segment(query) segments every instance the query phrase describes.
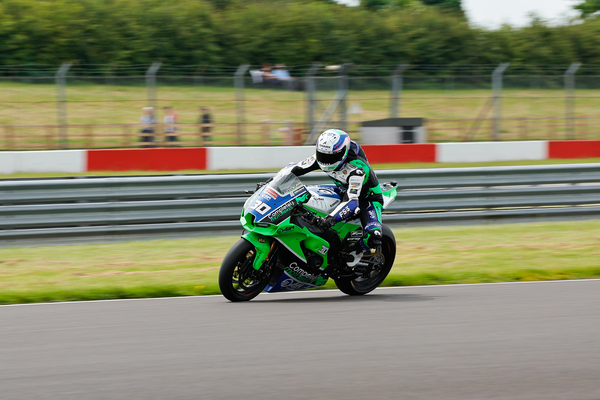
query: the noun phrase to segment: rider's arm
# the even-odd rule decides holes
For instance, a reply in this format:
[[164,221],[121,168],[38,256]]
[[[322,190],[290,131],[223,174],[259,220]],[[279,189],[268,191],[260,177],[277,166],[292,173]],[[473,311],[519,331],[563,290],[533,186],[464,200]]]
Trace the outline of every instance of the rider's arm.
[[298,177],[319,169],[319,166],[316,160],[316,156],[312,154],[312,156],[302,161],[293,168],[291,172]]
[[366,180],[364,170],[358,169],[351,173],[348,179],[348,188],[345,193],[342,201],[328,216],[334,218],[336,222],[339,222],[346,219],[355,214],[359,204],[359,199],[362,189],[362,187]]

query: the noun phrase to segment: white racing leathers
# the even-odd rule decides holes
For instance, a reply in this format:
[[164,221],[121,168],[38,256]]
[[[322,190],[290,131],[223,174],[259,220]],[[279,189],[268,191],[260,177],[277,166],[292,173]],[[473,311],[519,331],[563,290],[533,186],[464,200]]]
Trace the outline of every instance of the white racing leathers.
[[[363,150],[358,143],[352,141],[346,162],[338,167],[335,171],[324,171],[343,192],[342,202],[330,214],[337,222],[355,217],[359,213],[362,226],[365,233],[364,238],[360,243],[363,249],[368,249],[378,244],[381,237],[381,214],[383,199],[379,182],[374,171],[370,166]],[[320,169],[314,155],[298,163],[292,171],[297,176],[301,176],[309,172]]]

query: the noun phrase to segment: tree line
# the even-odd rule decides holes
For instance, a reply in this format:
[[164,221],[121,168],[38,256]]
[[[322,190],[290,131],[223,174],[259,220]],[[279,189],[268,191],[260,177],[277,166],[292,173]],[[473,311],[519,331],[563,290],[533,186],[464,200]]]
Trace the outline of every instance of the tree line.
[[[454,66],[508,62],[525,67],[533,65],[567,65],[573,62],[600,65],[600,17],[591,17],[557,27],[534,17],[526,28],[504,26],[498,29],[486,29],[471,25],[460,9],[460,0],[420,2],[418,7],[348,7],[329,0],[175,0],[0,0],[0,65],[35,63],[56,65],[67,61],[82,64],[108,64],[123,65],[146,64],[157,61],[173,65],[237,65],[243,63],[285,63],[289,65],[305,65],[314,62],[329,64],[348,62],[366,65],[395,64],[405,62],[415,65],[443,65]],[[447,5],[458,4],[458,10]]]

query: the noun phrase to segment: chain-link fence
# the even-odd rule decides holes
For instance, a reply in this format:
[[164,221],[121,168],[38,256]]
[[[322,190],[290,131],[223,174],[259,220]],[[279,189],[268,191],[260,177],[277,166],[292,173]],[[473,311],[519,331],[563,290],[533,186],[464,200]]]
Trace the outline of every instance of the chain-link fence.
[[[394,117],[425,117],[430,142],[463,141],[559,139],[600,139],[600,69],[575,65],[522,75],[518,69],[500,72],[495,66],[461,68],[452,74],[419,67],[380,66],[367,69],[362,66],[297,66],[289,69],[292,78],[288,80],[266,78],[260,66],[227,67],[193,66],[183,67],[154,65],[122,67],[103,66],[94,73],[80,66],[0,68],[0,149],[30,149],[229,145],[255,145],[304,144],[311,132],[326,127],[344,127],[360,140],[360,125],[362,121]],[[143,117],[145,107],[153,107],[153,124]],[[164,118],[170,111],[170,106],[175,119]]]

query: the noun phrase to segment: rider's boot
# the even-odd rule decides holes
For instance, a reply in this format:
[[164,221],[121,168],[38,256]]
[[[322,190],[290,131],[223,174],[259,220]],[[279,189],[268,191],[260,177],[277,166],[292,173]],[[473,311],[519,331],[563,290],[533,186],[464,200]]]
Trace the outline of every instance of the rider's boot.
[[361,248],[365,251],[369,251],[372,253],[380,250],[381,248],[382,240],[381,242],[382,234],[380,230],[374,230],[365,237],[359,241]]

